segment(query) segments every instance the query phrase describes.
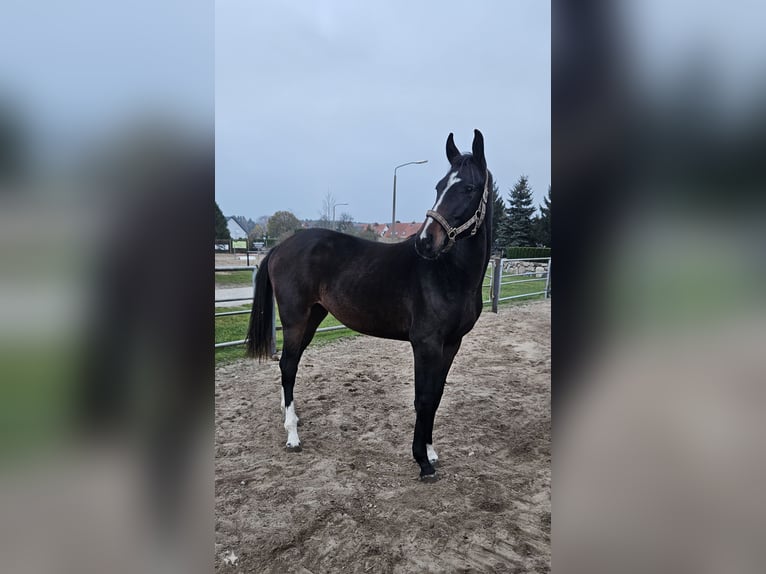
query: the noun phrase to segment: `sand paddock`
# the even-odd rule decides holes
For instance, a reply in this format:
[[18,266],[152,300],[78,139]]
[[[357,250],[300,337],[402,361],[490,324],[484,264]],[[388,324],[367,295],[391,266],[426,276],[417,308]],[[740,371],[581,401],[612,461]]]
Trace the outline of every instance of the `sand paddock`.
[[[485,310],[473,331],[466,336],[451,371],[434,427],[434,445],[440,456],[437,483],[421,483],[410,451],[414,422],[413,360],[410,344],[360,336],[308,348],[300,364],[295,390],[302,453],[284,451],[278,362],[237,361],[216,369],[216,570],[222,572],[546,572],[550,571],[550,300],[502,306],[498,315]],[[232,551],[237,558],[233,565],[222,560]]]

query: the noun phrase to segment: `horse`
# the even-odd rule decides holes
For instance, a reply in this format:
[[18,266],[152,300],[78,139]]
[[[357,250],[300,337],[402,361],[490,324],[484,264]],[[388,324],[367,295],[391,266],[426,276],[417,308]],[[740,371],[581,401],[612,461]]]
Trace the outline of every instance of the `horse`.
[[441,400],[447,376],[464,336],[472,329],[482,310],[482,287],[491,249],[492,193],[493,181],[485,160],[483,134],[475,129],[471,153],[461,154],[450,132],[445,145],[449,171],[436,185],[437,198],[418,231],[400,243],[384,244],[325,229],[300,230],[269,251],[256,273],[254,299],[246,341],[248,356],[262,360],[270,356],[273,348],[273,296],[277,304],[283,331],[283,349],[279,360],[282,388],[282,403],[288,450],[301,450],[294,399],[294,385],[301,356],[328,312],[352,330],[372,336],[411,342],[414,358],[416,420],[411,453],[420,467],[420,479],[435,478],[434,464],[439,460],[432,441],[434,419]]

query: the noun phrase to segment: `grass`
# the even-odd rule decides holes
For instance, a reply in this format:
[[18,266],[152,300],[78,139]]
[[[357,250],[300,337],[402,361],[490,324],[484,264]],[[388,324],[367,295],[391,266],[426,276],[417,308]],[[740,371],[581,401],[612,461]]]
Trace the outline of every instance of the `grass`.
[[3,382],[0,388],[0,458],[17,455],[22,456],[54,445],[65,437],[73,427],[78,376],[82,371],[81,356],[70,343],[46,343],[42,354],[38,342],[25,342],[0,349],[1,378]]
[[[546,284],[546,279],[545,277],[532,281],[526,281],[535,277],[534,276],[520,276],[516,277],[502,276],[501,283],[500,298],[544,291]],[[504,304],[542,298],[542,295],[533,295],[528,297],[521,297],[514,299],[503,301],[499,301],[499,304]],[[487,276],[483,290],[483,300],[487,300],[490,298],[489,277]]]
[[[244,339],[249,322],[249,314],[236,315],[215,318],[215,343]],[[325,344],[339,339],[358,335],[358,333],[350,329],[342,329],[333,331],[316,333],[311,345]],[[244,345],[216,349],[215,359],[217,364],[228,362],[245,357]],[[329,314],[321,324],[319,328],[342,325],[339,321]],[[250,304],[236,307],[222,307],[216,308],[216,312],[244,310],[250,310]],[[276,334],[277,342],[277,349],[281,349],[282,343],[282,331],[278,329]],[[277,313],[277,327],[281,324]]]
[[[244,339],[249,322],[249,314],[236,315],[215,318],[215,343]],[[518,282],[531,277],[504,277],[501,287],[501,297],[505,297],[541,291],[545,289],[546,278],[528,282]],[[215,359],[217,365],[245,357],[243,345],[216,349]],[[351,329],[344,329],[330,332],[316,333],[311,345],[324,344],[343,338],[359,335]],[[251,305],[244,305],[233,307],[216,307],[216,312],[244,310],[249,310]],[[342,324],[329,314],[319,327],[336,326]],[[541,294],[527,297],[498,302],[502,304],[512,303],[534,299],[541,299]],[[277,349],[281,349],[282,341],[282,332],[277,329]],[[489,299],[489,286],[483,289],[483,300]],[[281,324],[277,313],[277,325]],[[488,303],[485,308],[489,307]]]
[[250,270],[238,270],[240,271],[215,272],[215,283],[217,288],[226,287],[234,287],[251,286],[253,283],[253,272]]

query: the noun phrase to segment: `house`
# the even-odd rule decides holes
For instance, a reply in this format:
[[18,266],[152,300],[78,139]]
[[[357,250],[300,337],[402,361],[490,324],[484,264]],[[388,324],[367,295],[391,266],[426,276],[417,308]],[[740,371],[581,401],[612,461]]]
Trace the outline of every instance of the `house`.
[[[407,223],[397,222],[395,228],[395,236],[393,240],[400,241],[418,232],[423,222],[415,222]],[[376,235],[382,239],[391,241],[390,224],[373,224],[369,226],[374,230]]]
[[232,240],[236,240],[247,239],[248,235],[245,229],[232,217],[228,217],[226,222]]

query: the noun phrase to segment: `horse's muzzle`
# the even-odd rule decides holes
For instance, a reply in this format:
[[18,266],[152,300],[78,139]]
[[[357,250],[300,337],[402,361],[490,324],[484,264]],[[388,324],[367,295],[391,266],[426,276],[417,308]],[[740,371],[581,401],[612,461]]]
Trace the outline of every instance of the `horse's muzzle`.
[[415,241],[415,250],[420,257],[431,260],[438,258],[444,252],[447,242],[447,236],[442,227],[438,223],[434,222],[429,226],[424,223],[424,229],[419,232]]

